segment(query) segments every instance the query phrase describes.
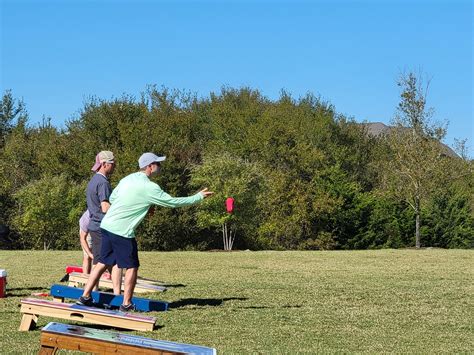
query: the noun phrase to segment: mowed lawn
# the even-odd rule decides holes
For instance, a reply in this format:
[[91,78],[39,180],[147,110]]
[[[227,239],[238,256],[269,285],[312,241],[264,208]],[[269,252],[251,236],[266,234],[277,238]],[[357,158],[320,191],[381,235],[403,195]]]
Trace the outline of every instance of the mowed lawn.
[[[420,250],[335,251],[331,252],[290,251],[236,252],[141,252],[141,276],[165,281],[171,287],[164,293],[143,296],[170,302],[171,309],[167,312],[151,313],[158,318],[157,329],[152,332],[130,332],[153,338],[215,347],[219,353],[316,353],[354,352],[441,353],[474,353],[474,306],[473,298],[474,250]],[[79,264],[82,253],[78,251],[0,251],[0,268],[8,271],[8,297],[0,300],[0,352],[33,352],[39,349],[40,328],[54,319],[40,316],[37,330],[19,333],[20,316],[19,307],[20,299],[30,296],[32,292],[46,291],[64,275],[64,269],[67,264]]]

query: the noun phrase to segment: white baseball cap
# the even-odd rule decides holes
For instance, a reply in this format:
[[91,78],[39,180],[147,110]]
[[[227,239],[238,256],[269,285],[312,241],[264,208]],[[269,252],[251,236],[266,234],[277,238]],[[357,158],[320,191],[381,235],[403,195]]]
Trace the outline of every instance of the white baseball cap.
[[149,165],[150,164],[157,162],[161,162],[165,160],[166,158],[166,156],[158,156],[153,153],[149,152],[142,154],[139,159],[138,162],[140,169],[142,169]]

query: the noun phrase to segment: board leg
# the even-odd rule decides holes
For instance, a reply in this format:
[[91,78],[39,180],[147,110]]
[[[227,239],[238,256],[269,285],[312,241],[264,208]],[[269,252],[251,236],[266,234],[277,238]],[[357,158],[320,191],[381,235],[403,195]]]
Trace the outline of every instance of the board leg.
[[19,331],[28,331],[34,327],[35,326],[38,319],[38,318],[36,315],[24,313],[22,317],[21,323],[20,326]]
[[39,355],[51,355],[56,354],[57,349],[58,348],[45,345],[41,345],[40,352],[39,350]]

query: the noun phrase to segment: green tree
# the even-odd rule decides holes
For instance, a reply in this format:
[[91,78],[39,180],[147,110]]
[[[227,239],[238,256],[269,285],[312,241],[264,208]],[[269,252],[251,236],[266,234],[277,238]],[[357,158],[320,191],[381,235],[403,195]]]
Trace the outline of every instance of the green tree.
[[440,125],[432,121],[433,109],[426,106],[426,100],[429,86],[429,82],[425,84],[422,76],[411,73],[401,75],[397,83],[400,88],[400,102],[397,108],[397,113],[393,120],[394,128],[385,137],[389,152],[388,157],[383,161],[381,169],[382,175],[382,187],[397,198],[406,202],[413,210],[415,214],[415,245],[418,249],[421,245],[420,232],[422,211],[426,202],[434,191],[449,180],[449,173],[448,166],[450,158],[445,156],[441,141],[447,130]]
[[67,248],[78,244],[78,221],[81,214],[85,209],[84,184],[79,185],[72,183],[63,175],[52,176],[46,175],[40,179],[31,182],[17,191],[14,195],[17,206],[16,211],[12,218],[12,227],[20,233],[23,246],[29,248],[43,248],[44,250],[54,248]]
[[18,100],[13,97],[11,90],[6,90],[4,94],[0,103],[0,147],[2,147],[5,141],[7,136],[15,125],[14,120],[16,119],[20,122],[26,122],[28,114],[27,114],[24,102],[22,100]]
[[414,213],[411,208],[401,201],[395,200],[389,196],[384,196],[379,194],[369,193],[364,195],[364,201],[366,206],[364,219],[358,221],[361,225],[357,233],[353,235],[349,241],[349,249],[400,248],[411,245],[414,232],[414,227],[412,222],[414,218]]
[[474,214],[471,208],[468,194],[453,187],[451,187],[433,197],[429,202],[425,213],[426,224],[426,228],[421,231],[423,237],[430,241],[432,246],[446,248],[474,248]]
[[[68,122],[65,129],[55,128],[47,118],[39,126],[29,126],[23,103],[13,99],[11,92],[7,92],[2,106],[2,143],[0,147],[0,223],[8,224],[22,247],[42,247],[67,248],[77,244],[77,219],[84,205],[84,184],[90,179],[90,168],[98,151],[106,149],[116,153],[118,164],[111,181],[113,186],[124,176],[137,170],[137,159],[145,151],[163,153],[168,157],[158,181],[164,190],[175,196],[187,196],[206,184],[218,194],[199,208],[159,209],[137,229],[139,247],[146,250],[207,249],[220,246],[219,235],[225,222],[237,228],[236,248],[305,249],[331,249],[401,247],[413,244],[413,234],[426,244],[451,247],[468,247],[472,213],[474,209],[473,164],[466,156],[465,142],[460,142],[461,159],[449,158],[440,143],[446,128],[431,122],[433,110],[426,107],[427,88],[412,72],[400,78],[401,98],[392,134],[382,139],[369,137],[362,126],[336,112],[334,107],[311,94],[295,99],[283,90],[278,100],[270,100],[250,88],[225,88],[207,98],[199,98],[189,92],[149,86],[139,99],[128,96],[110,100],[90,99],[76,118]],[[236,211],[232,217],[225,212],[224,200],[229,196],[235,197]],[[65,228],[54,231],[41,222],[46,217],[56,227],[56,221],[69,219]],[[62,200],[62,206],[70,212],[67,216],[54,211],[60,206],[59,197],[67,195],[69,190],[78,199]],[[48,179],[56,182],[57,186],[48,184]]]
[[[260,221],[260,212],[257,205],[257,199],[261,189],[264,177],[262,169],[258,164],[249,162],[228,153],[224,153],[217,155],[204,156],[202,164],[194,166],[192,173],[191,185],[195,187],[208,186],[210,190],[215,192],[214,198],[205,200],[196,213],[198,225],[207,229],[221,230],[225,247],[228,232],[239,235],[238,245],[252,248],[256,248],[255,237],[256,231]],[[235,209],[233,214],[226,213],[225,201],[229,196],[235,199]]]
[[30,130],[26,126],[25,122],[20,121],[17,125],[13,127],[6,138],[4,146],[0,150],[0,223],[8,224],[14,205],[13,194],[20,188],[29,181],[34,178],[36,172],[34,168],[33,149],[32,150]]

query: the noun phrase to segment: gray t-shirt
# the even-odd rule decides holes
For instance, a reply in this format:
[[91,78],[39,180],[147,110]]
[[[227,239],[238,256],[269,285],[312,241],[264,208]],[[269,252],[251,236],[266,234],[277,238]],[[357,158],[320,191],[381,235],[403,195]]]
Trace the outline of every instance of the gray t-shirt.
[[107,178],[103,175],[97,172],[91,179],[88,184],[86,192],[87,208],[90,214],[89,231],[96,232],[100,230],[100,224],[105,214],[102,211],[101,206],[101,202],[105,201],[109,201],[109,197],[112,191],[111,186]]

